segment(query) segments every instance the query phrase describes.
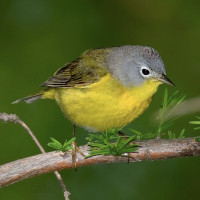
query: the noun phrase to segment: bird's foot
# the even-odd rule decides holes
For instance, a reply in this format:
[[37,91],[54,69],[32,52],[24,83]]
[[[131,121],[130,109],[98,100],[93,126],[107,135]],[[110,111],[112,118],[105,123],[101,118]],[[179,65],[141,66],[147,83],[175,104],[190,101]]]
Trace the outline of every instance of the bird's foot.
[[[125,140],[126,140],[126,136],[127,138],[130,136],[128,136],[124,133],[120,131],[118,131],[118,135],[124,138],[122,139]],[[129,163],[130,162],[130,158],[132,158],[130,155],[130,153],[126,153],[125,157],[127,157],[127,162]]]
[[126,134],[120,131],[119,130],[117,134],[120,136],[124,137],[124,138],[128,137]]
[[72,154],[71,152],[72,156],[72,161],[74,165],[75,170],[77,170],[77,160],[78,162],[77,153],[78,153],[85,157],[84,153],[83,153],[77,145],[76,141],[75,140],[72,144],[73,148],[72,149]]

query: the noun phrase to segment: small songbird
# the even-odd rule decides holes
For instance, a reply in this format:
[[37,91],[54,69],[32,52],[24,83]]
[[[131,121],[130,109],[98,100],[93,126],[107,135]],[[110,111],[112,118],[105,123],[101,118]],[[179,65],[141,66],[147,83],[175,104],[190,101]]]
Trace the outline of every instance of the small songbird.
[[39,99],[51,99],[56,101],[65,115],[74,124],[74,135],[76,125],[83,127],[92,132],[99,132],[115,128],[120,128],[128,124],[142,114],[149,105],[153,95],[157,90],[159,85],[163,83],[174,85],[166,76],[165,68],[162,60],[157,51],[150,47],[144,46],[137,46],[130,45],[126,46],[94,49],[86,51],[78,58],[55,72],[56,73],[41,85],[47,88],[36,94],[13,102],[16,103],[23,101],[27,103],[31,103]]

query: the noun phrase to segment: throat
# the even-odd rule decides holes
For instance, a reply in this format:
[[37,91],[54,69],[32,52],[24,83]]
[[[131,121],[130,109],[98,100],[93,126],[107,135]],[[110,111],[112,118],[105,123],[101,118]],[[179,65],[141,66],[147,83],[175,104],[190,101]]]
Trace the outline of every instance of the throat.
[[139,100],[144,101],[150,99],[151,99],[151,98],[156,92],[158,88],[161,83],[162,82],[151,80],[151,79],[146,81],[140,86],[134,86],[134,87],[129,89],[130,93],[132,93],[133,96]]

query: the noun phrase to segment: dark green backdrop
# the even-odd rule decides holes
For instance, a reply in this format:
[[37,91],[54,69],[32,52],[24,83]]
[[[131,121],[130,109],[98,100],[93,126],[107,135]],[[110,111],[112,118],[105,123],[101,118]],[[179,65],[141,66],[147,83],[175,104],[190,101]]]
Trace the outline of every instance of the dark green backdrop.
[[[99,1],[91,0],[7,0],[0,2],[0,89],[1,93],[0,104],[0,112],[16,113],[29,125],[47,151],[51,150],[47,145],[51,136],[61,141],[71,137],[72,128],[70,123],[65,119],[58,106],[52,101],[39,101],[31,105],[23,104],[11,105],[12,101],[38,91],[39,85],[52,75],[55,70],[79,56],[86,49],[108,46],[116,46],[128,44],[136,44],[152,46],[159,51],[165,63],[168,75],[182,92],[191,98],[199,95],[200,87],[199,81],[200,65],[199,53],[200,49],[200,1],[176,0],[161,1],[135,0],[103,0]],[[197,198],[199,194],[200,181],[199,158],[175,159],[174,160],[151,162],[144,162],[132,164],[114,164],[79,168],[77,173],[73,170],[65,170],[61,172],[68,189],[72,194],[70,199],[93,199],[97,200],[104,199],[114,200],[128,199],[165,199],[163,200],[174,199],[180,200]],[[19,199],[40,200],[63,200],[63,195],[58,182],[52,173],[26,180],[4,188],[0,190],[0,200]],[[4,124],[0,122],[0,164],[37,154],[40,152],[27,133],[20,126],[12,124]],[[163,91],[165,86],[161,86],[148,111],[133,123],[128,126],[142,131],[147,129],[152,113],[160,107]],[[178,134],[182,128],[186,128],[186,134],[188,137],[200,134],[193,131],[188,121],[193,120],[195,116],[191,115],[180,119],[172,129]],[[78,139],[79,144],[84,144],[87,132],[79,128]]]

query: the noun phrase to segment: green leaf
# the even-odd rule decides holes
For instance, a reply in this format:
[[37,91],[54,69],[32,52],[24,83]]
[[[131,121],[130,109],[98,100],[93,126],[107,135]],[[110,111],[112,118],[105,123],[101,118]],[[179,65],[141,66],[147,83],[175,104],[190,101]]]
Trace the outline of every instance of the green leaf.
[[104,144],[92,142],[91,142],[87,145],[94,147],[105,148],[106,145]]
[[50,140],[51,138],[52,142],[48,143],[48,146],[53,148],[57,150],[61,150],[62,148],[62,144],[58,141],[55,139],[51,137]]
[[168,90],[169,89],[165,88],[163,102],[162,109],[165,110],[166,110],[166,109],[168,105]]
[[118,137],[117,141],[115,145],[117,147],[119,147],[122,142],[123,144],[123,140],[122,137]]
[[146,139],[152,139],[157,137],[157,134],[155,133],[147,133],[143,135],[143,138]]
[[174,133],[173,135],[172,131],[168,131],[168,135],[169,139],[174,139]]
[[[200,125],[200,117],[196,116],[197,119],[199,119],[199,121],[191,121],[188,123],[196,125]],[[194,130],[200,130],[200,127],[195,127]]]
[[68,145],[70,145],[77,139],[74,137],[72,138],[67,142],[68,141],[66,141],[63,146],[64,147]]
[[98,155],[106,155],[104,156],[110,155],[119,156],[124,153],[129,152],[134,152],[135,149],[137,149],[136,144],[128,144],[136,137],[134,136],[130,136],[132,137],[126,136],[119,136],[115,131],[111,130],[109,130],[102,134],[102,137],[97,137],[93,135],[90,134],[89,138],[88,139],[89,143],[87,144],[91,147],[90,150],[90,154],[87,158]]
[[[135,137],[134,138],[135,140],[148,139],[152,138],[160,137],[166,133],[168,133],[169,138],[176,138],[176,134],[169,131],[169,128],[174,125],[175,121],[181,117],[181,116],[167,120],[167,116],[172,112],[173,112],[176,107],[181,103],[182,103],[186,96],[184,95],[180,95],[178,90],[177,90],[171,94],[169,94],[167,87],[164,91],[162,106],[158,113],[158,116],[156,117],[158,120],[158,125],[155,126],[153,131],[147,133],[143,133],[134,129],[130,128],[129,130],[134,133]],[[178,137],[184,137],[184,131],[183,129]]]
[[185,132],[185,129],[183,129],[180,134],[178,138],[181,138],[179,139],[186,137],[184,136]]
[[129,144],[132,140],[133,141],[134,136],[132,136],[127,139],[121,142],[121,144],[119,144],[119,148],[122,148]]
[[200,121],[192,121],[188,122],[191,124],[195,124],[199,125],[200,123]]
[[72,144],[75,140],[77,138],[74,138],[70,139],[67,143],[67,139],[66,141],[63,145],[58,141],[55,139],[51,137],[50,139],[52,140],[51,142],[47,144],[48,146],[53,148],[57,150],[65,152],[73,148],[72,145]]
[[72,143],[76,140],[75,136],[74,138],[71,138],[67,143],[67,141],[63,144],[62,151],[64,151],[64,152],[69,150],[73,148],[72,145]]
[[137,135],[142,136],[143,134],[137,130],[133,129],[134,128],[129,128],[129,130]]
[[200,137],[196,137],[195,140],[195,142],[200,142]]

